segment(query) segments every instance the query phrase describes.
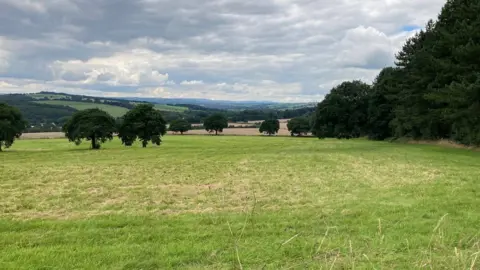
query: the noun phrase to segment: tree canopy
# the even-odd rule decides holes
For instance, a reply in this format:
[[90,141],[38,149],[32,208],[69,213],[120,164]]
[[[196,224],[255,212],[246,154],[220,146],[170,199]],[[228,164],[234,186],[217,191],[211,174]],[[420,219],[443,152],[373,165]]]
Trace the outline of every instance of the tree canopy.
[[68,139],[78,145],[84,140],[91,141],[91,149],[100,149],[100,144],[113,139],[113,134],[116,130],[115,119],[106,112],[97,108],[93,108],[75,112],[72,116],[64,125],[62,129]]
[[22,133],[27,127],[27,123],[18,109],[14,107],[10,106],[5,103],[0,103],[0,152],[2,151],[2,147],[8,148],[14,143],[15,139],[20,137]]
[[298,136],[306,135],[307,133],[311,131],[310,120],[309,118],[301,116],[303,117],[300,117],[294,118],[288,121],[287,126],[287,127],[291,134],[291,136],[297,135]]
[[223,132],[223,129],[228,127],[228,120],[225,115],[224,115],[220,113],[216,113],[206,118],[203,124],[205,128],[208,132],[215,132],[215,135],[218,135],[218,132]]
[[184,119],[177,119],[170,122],[169,130],[175,132],[180,132],[183,136],[183,133],[188,131],[192,129],[192,125],[186,120]]
[[315,134],[320,137],[356,137],[363,134],[371,139],[382,140],[390,137],[428,140],[447,139],[466,145],[480,145],[480,60],[480,12],[480,2],[469,0],[448,0],[436,20],[430,20],[423,29],[407,40],[396,56],[395,66],[384,68],[377,77],[368,93],[355,102],[347,102],[346,97],[353,93],[342,93],[340,99],[335,92],[343,85],[337,87],[318,105],[315,116]]
[[165,135],[167,130],[165,121],[160,111],[154,109],[154,104],[137,104],[133,109],[127,112],[123,117],[119,126],[119,137],[125,146],[130,146],[138,139],[142,142],[142,146],[146,147],[149,141],[159,146],[161,142],[161,137]]
[[272,135],[278,133],[280,126],[279,120],[275,119],[269,119],[271,120],[266,120],[261,123],[259,130],[260,133],[267,133],[268,135]]
[[318,104],[314,125],[315,133],[320,138],[328,137],[347,138],[356,138],[365,133],[365,126],[368,119],[367,115],[368,105],[368,96],[370,89],[369,85],[360,81],[354,81],[350,82],[344,82],[332,89],[322,102]]

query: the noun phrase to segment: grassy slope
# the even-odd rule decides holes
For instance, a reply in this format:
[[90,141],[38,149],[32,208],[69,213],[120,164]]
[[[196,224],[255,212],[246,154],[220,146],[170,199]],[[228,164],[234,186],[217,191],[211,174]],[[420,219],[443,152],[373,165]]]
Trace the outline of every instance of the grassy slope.
[[52,100],[48,101],[35,101],[38,103],[54,105],[60,105],[72,107],[78,110],[81,110],[93,108],[98,108],[103,110],[107,112],[111,115],[115,117],[120,117],[124,115],[128,110],[128,109],[122,107],[104,104],[103,104],[84,102],[66,101],[64,100]]
[[189,109],[187,107],[175,106],[168,105],[162,104],[155,104],[155,108],[158,110],[165,111],[179,112],[183,112]]
[[87,144],[76,146],[64,140],[25,140],[16,142],[12,149],[0,155],[0,199],[0,269],[23,269],[44,268],[71,269],[152,269],[181,268],[202,269],[243,267],[247,269],[309,268],[342,269],[407,269],[429,267],[436,269],[477,269],[472,263],[479,251],[480,193],[480,153],[432,146],[390,144],[357,140],[344,141],[291,138],[184,136],[166,136],[163,146],[141,149],[138,144],[132,148],[123,148],[118,141],[106,144],[102,151],[90,151]]

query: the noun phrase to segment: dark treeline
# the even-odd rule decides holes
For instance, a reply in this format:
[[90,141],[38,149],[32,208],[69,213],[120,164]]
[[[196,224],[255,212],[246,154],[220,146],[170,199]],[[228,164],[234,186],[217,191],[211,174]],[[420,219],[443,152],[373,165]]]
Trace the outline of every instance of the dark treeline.
[[59,130],[59,127],[64,124],[73,113],[77,111],[76,109],[70,107],[35,103],[36,100],[26,95],[20,94],[11,94],[9,95],[0,95],[0,102],[4,102],[17,108],[28,122],[28,130],[32,129],[33,132],[55,131]]
[[431,140],[446,139],[467,145],[480,145],[480,1],[466,0],[448,0],[436,21],[430,20],[425,29],[406,41],[401,51],[396,54],[396,65],[382,70],[372,85],[368,85],[359,81],[345,82],[333,89],[318,106],[315,115],[313,131],[320,138],[327,137],[350,138],[367,136],[371,139],[382,140],[389,138],[409,138],[417,140]]

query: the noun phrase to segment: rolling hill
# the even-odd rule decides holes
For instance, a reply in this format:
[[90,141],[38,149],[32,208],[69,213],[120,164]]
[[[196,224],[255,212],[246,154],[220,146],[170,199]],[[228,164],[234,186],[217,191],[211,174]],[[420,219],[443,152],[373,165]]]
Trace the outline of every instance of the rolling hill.
[[[255,120],[256,121],[273,117],[280,119],[286,119],[301,116],[308,116],[315,110],[314,106],[306,104],[283,104],[255,102],[249,104],[233,102],[228,105],[228,101],[223,103],[219,107],[225,106],[225,108],[213,108],[198,104],[180,103],[161,104],[152,102],[114,98],[97,97],[80,95],[72,95],[63,93],[47,92],[41,92],[30,94],[14,94],[0,95],[0,101],[19,108],[22,113],[29,123],[31,127],[26,131],[31,132],[39,131],[43,132],[48,131],[58,131],[68,118],[76,111],[92,108],[98,108],[105,111],[114,117],[118,118],[123,116],[127,111],[133,108],[140,103],[153,103],[156,109],[161,111],[167,122],[180,118],[186,119],[190,123],[200,123],[211,114],[219,112],[227,116],[231,122],[243,122]],[[178,99],[174,101],[187,101]],[[244,106],[248,106],[246,110]]]
[[106,104],[97,103],[89,102],[82,102],[63,100],[50,100],[46,101],[35,101],[35,103],[54,105],[65,106],[71,107],[77,110],[82,110],[94,108],[98,108],[105,111],[111,115],[116,118],[119,117],[123,116],[129,109],[122,107]]

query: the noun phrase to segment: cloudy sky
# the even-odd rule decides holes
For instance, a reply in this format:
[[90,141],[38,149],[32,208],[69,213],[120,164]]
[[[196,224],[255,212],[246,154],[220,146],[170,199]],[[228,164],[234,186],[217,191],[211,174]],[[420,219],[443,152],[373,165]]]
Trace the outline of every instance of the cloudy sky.
[[392,65],[395,53],[407,38],[438,14],[445,0],[204,0],[0,0],[0,93],[51,91],[102,96],[180,97],[236,100],[319,101],[335,85],[345,80],[358,79],[370,82],[382,67]]

